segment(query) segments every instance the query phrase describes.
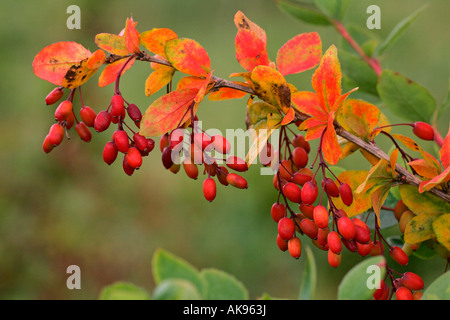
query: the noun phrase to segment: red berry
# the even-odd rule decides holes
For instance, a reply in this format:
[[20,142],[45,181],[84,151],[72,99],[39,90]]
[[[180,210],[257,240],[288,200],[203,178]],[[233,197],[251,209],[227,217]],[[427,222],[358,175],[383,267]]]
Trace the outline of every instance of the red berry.
[[362,244],[358,242],[357,243],[357,251],[360,256],[366,256],[371,253],[372,247],[372,243],[370,242],[367,244]]
[[217,171],[217,177],[219,181],[222,185],[226,186],[229,184],[227,180],[227,176],[229,173],[227,169],[223,166],[219,166],[219,169],[215,171]]
[[312,176],[309,175],[304,173],[299,172],[295,172],[292,178],[292,182],[293,182],[301,186],[302,186],[307,182],[311,181],[312,180]]
[[399,200],[394,208],[394,215],[397,220],[398,221],[399,221],[403,213],[404,212],[410,209],[406,206],[402,200]]
[[62,101],[56,109],[54,115],[56,120],[61,122],[65,120],[69,117],[73,110],[73,106],[71,101],[65,100],[63,101]]
[[368,230],[361,226],[355,224],[355,230],[356,232],[355,237],[355,241],[362,244],[366,244],[370,242],[370,233]]
[[211,143],[212,142],[210,137],[204,133],[203,132],[201,133],[195,133],[194,136],[194,142],[201,150],[205,151],[209,151],[211,150],[213,146]]
[[103,158],[104,162],[110,165],[114,162],[117,157],[118,153],[118,150],[114,142],[112,141],[108,141],[105,145],[105,146],[103,150]]
[[124,156],[122,164],[123,164],[123,169],[126,174],[130,176],[134,173],[135,170],[136,169],[129,165],[128,161],[127,163],[127,158],[128,157]]
[[306,141],[304,136],[302,135],[296,135],[292,140],[294,147],[302,147],[308,154],[310,151],[310,146],[308,141]]
[[405,287],[399,287],[396,291],[395,293],[397,301],[398,300],[413,300],[413,295],[410,289],[409,289]]
[[308,181],[310,182],[305,183],[302,189],[301,195],[303,203],[308,204],[312,204],[316,201],[318,194],[318,189],[317,184],[312,181]]
[[285,180],[287,181],[291,181],[292,179],[293,171],[292,164],[290,161],[286,160],[282,160],[280,163],[278,171],[279,171],[280,177],[280,178]]
[[105,110],[98,113],[95,119],[94,125],[94,129],[98,132],[102,132],[109,128],[109,127],[111,123],[111,114],[107,111]]
[[155,141],[153,139],[149,138],[147,138],[147,152],[149,153],[154,149],[155,145]]
[[142,164],[142,156],[138,149],[135,147],[130,147],[127,152],[125,157],[127,162],[131,167],[135,169],[139,168]]
[[284,195],[291,201],[295,203],[301,203],[302,201],[302,196],[301,198],[302,193],[300,187],[297,185],[291,182],[289,182],[285,184],[282,189]]
[[80,110],[80,116],[83,122],[89,127],[94,127],[95,119],[97,114],[96,113],[91,107],[87,106],[83,106]]
[[342,257],[342,256],[343,255],[334,253],[331,249],[328,249],[328,262],[330,266],[336,268],[340,265]]
[[319,228],[325,228],[328,226],[329,218],[329,213],[327,209],[323,206],[321,205],[319,205],[315,207],[313,213],[314,221]]
[[130,146],[128,135],[124,130],[120,130],[120,129],[114,132],[112,139],[116,145],[118,150],[119,151],[126,154]]
[[169,146],[170,144],[170,136],[167,132],[160,137],[159,145],[161,153],[162,151],[163,153],[164,148]]
[[183,146],[184,132],[182,129],[176,129],[172,131],[169,136],[169,146],[171,149],[172,150],[179,151],[181,150]]
[[373,242],[372,242],[370,254],[372,256],[377,256],[382,254],[384,250],[384,248],[383,244],[379,241],[378,240]]
[[418,137],[424,140],[426,140],[430,141],[434,140],[434,130],[430,124],[424,122],[418,121],[413,124],[413,133]]
[[54,146],[55,146],[59,145],[62,141],[64,137],[64,127],[58,123],[52,125],[49,131],[49,142]]
[[406,287],[411,290],[422,290],[424,287],[424,282],[421,277],[414,273],[410,272],[405,272],[402,277],[398,280],[399,285]]
[[198,168],[196,164],[190,163],[191,162],[187,160],[189,159],[185,159],[183,162],[183,167],[188,177],[192,179],[197,179],[198,177],[198,172],[199,174]]
[[295,230],[295,226],[293,220],[287,217],[284,217],[278,221],[278,233],[282,239],[287,241],[293,237]]
[[214,179],[209,177],[210,178],[206,178],[203,182],[203,193],[206,200],[210,201],[210,202],[214,200],[216,196],[216,183]]
[[352,204],[353,200],[353,195],[352,191],[350,187],[347,183],[344,183],[340,185],[339,190],[340,195],[343,202],[346,206],[350,206]]
[[259,154],[259,158],[262,165],[267,166],[269,166],[270,165],[274,155],[274,153],[272,149],[273,148],[271,144],[270,143],[266,143],[266,144],[262,149]]
[[47,105],[51,105],[57,102],[61,99],[64,94],[63,89],[63,87],[57,87],[51,91],[47,96],[45,99],[45,101]]
[[245,189],[248,187],[246,179],[234,173],[229,173],[226,178],[227,182],[231,185],[237,188],[241,189]]
[[389,251],[389,254],[393,260],[394,260],[401,265],[405,266],[406,265],[407,265],[409,261],[409,257],[406,254],[400,247],[396,246],[392,246]]
[[351,252],[356,252],[358,251],[357,242],[353,241],[355,240],[353,239],[348,240],[344,238],[341,238],[341,240],[345,247]]
[[44,152],[47,153],[51,152],[53,150],[54,146],[50,141],[50,137],[51,136],[47,135],[44,140],[43,143],[42,147],[43,147]]
[[334,181],[330,178],[327,177],[322,180],[322,186],[325,191],[329,195],[332,197],[338,197],[340,193],[339,194],[339,190]]
[[278,223],[278,221],[282,218],[286,216],[286,208],[284,204],[276,202],[276,203],[273,204],[271,208],[271,215],[274,221]]
[[302,219],[299,224],[299,226],[302,232],[312,239],[317,239],[318,235],[318,227],[312,220],[306,219]]
[[340,237],[337,231],[332,231],[328,234],[327,238],[327,242],[330,250],[336,254],[338,254],[340,253],[342,249],[342,245]]
[[314,219],[313,213],[315,208],[314,205],[306,205],[305,203],[301,203],[299,207],[300,211],[302,212],[304,216],[312,220],[313,219]]
[[292,257],[297,259],[300,258],[301,254],[301,240],[297,237],[292,237],[288,242],[288,248],[289,252]]
[[317,241],[318,245],[328,249],[328,245],[327,240],[328,234],[330,233],[330,229],[329,228],[321,229],[323,228],[318,228]]
[[292,156],[292,160],[294,164],[297,168],[305,168],[308,162],[308,154],[303,147],[296,147],[293,152]]
[[278,233],[277,236],[276,241],[278,246],[281,251],[283,251],[283,252],[288,250],[288,241],[282,239]]
[[124,110],[124,101],[122,96],[117,94],[115,94],[111,99],[111,116],[116,118],[122,115],[122,113]]
[[142,118],[142,114],[139,108],[134,104],[129,104],[127,108],[127,112],[130,118],[134,121],[138,128],[139,126],[140,128],[140,122]]
[[78,122],[75,126],[76,131],[81,139],[86,142],[90,142],[92,137],[92,134],[89,129],[84,122]]
[[227,154],[229,153],[231,149],[231,145],[229,141],[224,137],[220,135],[214,135],[211,139],[214,149],[218,152],[223,154]]
[[64,123],[65,123],[65,126],[68,131],[75,123],[75,116],[73,112],[71,112],[67,119],[66,119]]
[[232,169],[239,172],[244,172],[248,170],[248,166],[246,162],[242,159],[236,156],[231,156],[227,158],[226,163],[227,166]]
[[174,163],[172,159],[172,150],[169,148],[171,147],[165,147],[163,150],[161,158],[162,158],[162,162],[164,167],[167,169],[169,169]]
[[133,140],[135,145],[140,151],[144,152],[148,151],[148,142],[146,138],[138,133],[137,131],[133,136]]
[[389,293],[389,288],[384,280],[383,279],[380,283],[380,288],[376,289],[373,294],[374,300],[387,300]]
[[341,235],[344,239],[349,240],[354,239],[354,238],[356,234],[356,230],[354,225],[350,218],[346,217],[340,217],[337,222],[338,230]]

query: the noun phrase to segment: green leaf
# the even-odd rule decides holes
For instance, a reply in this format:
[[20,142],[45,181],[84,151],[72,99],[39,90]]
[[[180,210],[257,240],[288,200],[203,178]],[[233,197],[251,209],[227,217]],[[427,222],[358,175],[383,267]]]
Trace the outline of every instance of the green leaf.
[[201,276],[205,279],[207,289],[206,292],[205,299],[210,300],[248,300],[249,296],[248,292],[244,285],[234,277],[220,270],[211,268],[207,269],[203,269],[201,272]]
[[408,27],[422,12],[429,5],[424,5],[413,13],[398,23],[393,29],[384,41],[375,49],[374,56],[379,56],[383,54],[385,50],[395,42],[402,34]]
[[175,279],[167,279],[163,281],[154,289],[153,296],[153,300],[202,300],[201,296],[197,289],[197,287],[189,281],[182,279]]
[[369,93],[376,96],[378,95],[376,88],[378,80],[378,77],[372,68],[364,61],[361,58],[341,49],[339,52],[339,56],[343,72],[355,85],[359,87],[359,90]]
[[432,225],[434,231],[436,235],[437,241],[441,244],[448,250],[450,250],[450,212],[449,214],[445,214],[441,215],[437,218],[435,220]]
[[450,300],[450,272],[446,272],[433,281],[424,292],[422,299],[423,300]]
[[184,260],[162,249],[157,249],[152,258],[153,274],[156,284],[160,284],[164,280],[174,278],[184,279],[191,282],[197,289],[201,296],[204,296],[206,291],[206,284],[203,278],[198,270],[190,264]]
[[317,25],[330,25],[331,23],[329,19],[324,15],[320,12],[316,10],[313,6],[309,5],[306,3],[292,3],[291,1],[281,0],[277,0],[276,2],[280,10],[285,13],[292,16],[297,19],[309,23]]
[[449,82],[449,87],[446,98],[445,99],[440,106],[437,111],[436,116],[436,120],[441,118],[444,113],[444,112],[448,110],[450,106],[450,80]]
[[428,90],[415,82],[408,79],[399,73],[384,69],[379,78],[377,90],[381,99],[392,112],[399,117],[413,122],[420,121],[429,122],[436,108],[436,104],[435,100]]
[[308,245],[305,250],[307,257],[305,268],[302,279],[298,300],[312,300],[314,297],[316,288],[317,280],[317,271],[316,264],[313,252]]
[[[352,24],[346,24],[346,30],[350,35],[359,45],[365,54],[370,57],[372,56],[375,49],[379,42],[379,39],[376,37],[374,37],[374,33],[369,31],[366,26],[362,27]],[[341,47],[340,52],[343,50],[348,52],[359,56],[355,49],[350,45],[348,41],[341,37],[340,39],[341,43]]]
[[315,3],[320,10],[329,17],[334,19],[341,20],[343,18],[345,11],[350,3],[350,1],[348,0],[314,0]]
[[150,297],[146,290],[131,283],[122,282],[118,282],[111,285],[104,287],[101,292],[99,299],[102,300],[149,300]]
[[375,256],[367,259],[359,263],[350,270],[344,277],[338,288],[338,300],[367,300],[371,299],[376,288],[369,288],[372,284],[371,277],[375,276],[368,267],[373,266],[378,266],[380,269],[379,280],[383,279],[386,272],[385,263],[385,258],[382,256]]
[[399,190],[403,201],[408,208],[416,214],[421,214],[438,215],[442,213],[446,213],[450,212],[450,204],[444,201],[438,197],[428,192],[419,193],[418,188],[414,186],[405,184],[399,186]]
[[429,240],[422,243],[421,244],[417,250],[413,251],[414,256],[424,260],[434,258],[437,254],[437,253],[433,246],[436,243],[434,239],[430,240]]

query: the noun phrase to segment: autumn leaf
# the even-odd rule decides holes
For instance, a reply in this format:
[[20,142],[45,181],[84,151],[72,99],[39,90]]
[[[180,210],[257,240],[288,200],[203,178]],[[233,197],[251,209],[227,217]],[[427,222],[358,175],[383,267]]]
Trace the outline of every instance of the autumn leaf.
[[63,84],[64,78],[72,66],[81,64],[81,61],[86,60],[93,54],[83,46],[75,42],[57,42],[42,49],[35,57],[32,64],[35,75],[42,79],[61,87]]
[[101,33],[96,35],[95,39],[95,43],[96,43],[98,47],[110,53],[122,56],[128,55],[130,53],[125,44],[124,37],[114,34],[105,33]]
[[118,75],[120,71],[121,70],[122,70],[121,75],[123,75],[127,70],[131,68],[135,61],[135,57],[130,60],[126,58],[122,59],[118,60],[110,64],[105,67],[100,75],[98,82],[98,86],[100,87],[104,87],[116,81]]
[[405,228],[404,235],[404,239],[406,243],[412,244],[416,244],[435,237],[435,233],[432,227],[433,223],[437,216],[425,214],[421,214],[412,218]]
[[436,218],[433,222],[432,227],[436,235],[436,237],[437,241],[443,245],[448,250],[450,250],[450,214],[443,214]]
[[240,11],[239,11],[235,14],[234,18],[234,22],[238,30],[249,30],[255,33],[258,38],[265,43],[267,42],[267,37],[265,31],[259,26],[246,17],[244,13]]
[[72,89],[80,86],[89,80],[95,73],[104,62],[105,60],[105,52],[99,49],[92,54],[89,58],[82,61],[78,64],[72,65],[69,69],[64,77],[62,82],[62,86],[66,88]]
[[180,39],[173,39],[166,42],[165,49],[165,54],[168,60],[172,65],[173,67],[181,72],[191,75],[201,77],[206,77],[211,70],[211,63],[208,55],[206,51],[199,43],[191,39],[184,38]]
[[245,29],[239,29],[235,38],[235,44],[236,58],[240,65],[246,70],[250,72],[256,67],[262,65],[267,66],[271,63],[267,51],[266,42],[261,39],[254,31]]
[[[214,101],[226,100],[233,99],[238,99],[243,97],[248,94],[247,93],[247,92],[227,87],[222,87],[217,90],[212,92],[208,95],[209,100]],[[232,81],[233,83],[244,86],[251,87],[248,83],[236,81]]]
[[348,99],[344,104],[339,114],[338,121],[344,129],[352,133],[365,140],[368,139],[369,135],[377,125],[379,121],[380,117],[380,110],[374,105],[370,103],[360,100],[354,99]]
[[[339,209],[343,209],[349,217],[352,217],[365,212],[372,207],[372,203],[371,194],[363,192],[364,193],[354,193],[354,200],[350,206],[346,206],[342,201],[340,197],[333,200],[334,205]],[[356,190],[366,179],[369,172],[362,170],[348,170],[340,173],[337,178],[342,182],[346,183],[350,186],[352,190]]]
[[297,35],[285,43],[278,51],[276,61],[276,65],[281,74],[284,75],[299,73],[314,67],[319,63],[322,55],[322,46],[320,37],[315,31],[310,33],[305,33]]
[[165,51],[165,47],[166,43],[170,40],[177,39],[178,37],[176,33],[170,29],[166,28],[155,28],[144,32],[140,34],[140,43],[147,49],[151,52],[155,53],[155,54],[163,57],[166,59]]
[[145,95],[148,97],[155,93],[168,84],[172,79],[175,72],[175,69],[171,67],[163,65],[159,65],[159,67],[150,74],[146,80],[145,85]]
[[135,29],[135,24],[132,18],[128,18],[126,21],[125,31],[123,36],[124,38],[125,45],[130,53],[139,53],[140,51],[139,47],[140,43],[140,37],[139,32]]

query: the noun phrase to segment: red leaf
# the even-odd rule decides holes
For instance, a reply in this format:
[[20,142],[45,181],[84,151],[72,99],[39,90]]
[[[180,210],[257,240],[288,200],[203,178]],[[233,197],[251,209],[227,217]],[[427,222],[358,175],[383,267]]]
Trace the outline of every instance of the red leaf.
[[65,75],[72,65],[78,64],[91,56],[91,52],[82,46],[82,45],[75,42],[59,42],[50,45],[41,50],[35,57],[32,64],[35,75],[56,85],[61,86]]
[[174,39],[167,41],[165,48],[165,53],[168,60],[172,65],[173,67],[182,72],[191,75],[201,77],[206,77],[211,70],[211,63],[208,55],[206,51],[199,43],[194,40],[184,38],[180,39]]
[[443,144],[439,152],[441,161],[444,168],[444,169],[448,169],[446,168],[450,167],[450,127],[449,130],[443,142]]
[[160,136],[171,130],[175,129],[178,125],[183,123],[190,119],[190,112],[187,112],[199,90],[194,88],[189,89],[182,89],[173,91],[157,99],[151,104],[142,117],[140,128],[140,134],[149,137]]
[[338,163],[341,155],[342,151],[338,142],[336,133],[333,122],[334,120],[334,114],[331,112],[328,122],[327,128],[323,136],[322,147],[323,154],[324,158],[329,164],[334,165]]
[[295,108],[301,112],[304,113],[324,122],[326,122],[328,118],[328,112],[325,111],[321,105],[319,98],[316,93],[307,91],[297,91],[291,95],[291,101]]
[[243,29],[239,29],[237,34],[235,38],[236,57],[241,66],[246,70],[250,72],[257,66],[261,65],[268,66],[270,62],[268,55],[265,41],[258,37],[258,34],[251,30]]
[[322,55],[322,47],[321,40],[317,32],[313,32],[309,33],[305,33],[297,35],[285,43],[279,50],[277,54],[276,63],[278,69],[283,75],[299,73],[314,67],[319,63]]
[[138,31],[136,30],[135,25],[132,18],[131,19],[127,19],[126,24],[125,30],[123,35],[125,44],[129,52],[133,53],[137,53],[140,52],[139,46],[140,44],[140,36]]
[[235,14],[234,21],[234,22],[236,26],[240,31],[240,29],[249,30],[255,33],[257,37],[263,41],[265,43],[266,43],[267,37],[265,32],[263,29],[253,22],[246,17],[245,14],[240,11],[239,11]]
[[103,50],[97,49],[88,59],[82,60],[79,64],[75,64],[71,66],[64,77],[62,82],[62,86],[66,88],[72,89],[80,86],[89,80],[98,69],[105,61],[105,54]]
[[[221,87],[219,90],[212,92],[208,95],[209,100],[214,101],[233,99],[238,99],[244,97],[247,93],[247,92],[226,87]],[[248,83],[233,81],[234,83],[245,86],[248,86]]]
[[[104,87],[114,82],[117,78],[118,74],[122,68],[128,60],[128,59],[124,58],[114,62],[105,67],[99,78],[99,79],[98,83],[99,87]],[[132,60],[128,62],[128,63],[123,70],[121,74],[122,75],[130,68],[131,68],[135,61],[134,57]]]

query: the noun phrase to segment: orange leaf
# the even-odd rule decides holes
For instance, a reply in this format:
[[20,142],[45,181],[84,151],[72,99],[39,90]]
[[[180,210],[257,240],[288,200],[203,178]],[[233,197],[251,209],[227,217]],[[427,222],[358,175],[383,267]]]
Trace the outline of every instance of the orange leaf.
[[[227,87],[222,87],[215,91],[210,93],[208,97],[210,101],[216,101],[232,99],[238,99],[244,97],[248,93],[243,91]],[[232,82],[240,85],[247,86],[248,86],[248,84],[243,82],[240,82],[234,81]]]
[[239,29],[235,38],[235,45],[236,57],[240,65],[246,70],[250,72],[257,66],[261,65],[268,66],[270,63],[266,46],[266,42],[259,38],[257,33],[251,30],[243,29]]
[[446,168],[450,167],[450,127],[449,130],[443,142],[443,144],[439,152],[440,158],[444,169],[448,169]]
[[267,40],[266,32],[263,29],[253,22],[246,17],[245,14],[240,11],[239,11],[235,14],[234,18],[234,22],[236,26],[239,30],[243,29],[244,30],[249,30],[255,33],[259,39],[261,39],[265,44]]
[[66,88],[72,89],[80,86],[89,80],[98,69],[104,62],[105,58],[105,52],[99,49],[91,55],[91,57],[82,61],[78,64],[72,65],[69,69],[64,77],[62,82],[62,86]]
[[195,89],[200,90],[200,88],[204,85],[205,79],[199,77],[193,76],[187,76],[182,78],[178,81],[176,90],[187,89]]
[[319,98],[314,92],[304,91],[297,91],[291,95],[291,101],[294,107],[301,112],[311,116],[321,121],[326,122],[328,118],[328,113],[324,111],[320,104]]
[[322,145],[322,150],[324,158],[329,164],[334,165],[338,163],[341,155],[342,151],[338,142],[336,133],[333,122],[334,122],[334,113],[330,113],[327,128],[323,136]]
[[135,25],[132,18],[131,19],[127,19],[126,24],[125,30],[123,35],[125,44],[129,52],[134,53],[139,53],[140,51],[139,45],[140,43],[140,36],[138,31],[136,30]]
[[178,37],[176,33],[170,29],[166,28],[155,28],[144,32],[140,34],[140,43],[151,52],[166,58],[165,51],[165,46],[166,42],[173,39],[177,39]]
[[152,72],[146,80],[145,85],[145,95],[150,96],[158,91],[165,86],[172,80],[175,70],[174,68],[167,66],[161,65],[156,70]]
[[210,84],[210,80],[212,75],[212,73],[211,71],[203,82],[202,86],[200,87],[196,96],[193,101],[197,104],[199,104],[203,99],[206,93],[207,95],[208,91],[208,85]]
[[41,50],[35,57],[32,64],[35,75],[44,80],[56,85],[61,86],[64,78],[71,67],[90,57],[92,53],[81,45],[75,42],[59,42],[50,45]]
[[122,56],[127,55],[130,53],[130,52],[125,44],[125,42],[124,37],[118,35],[106,33],[99,33],[101,34],[97,34],[95,38],[95,42],[97,46],[106,51],[110,53]]
[[396,171],[395,170],[398,157],[398,155],[399,149],[397,148],[391,153],[390,160],[390,165],[392,172],[393,177],[395,178],[397,175]]
[[289,110],[283,118],[282,122],[281,120],[281,125],[287,125],[291,123],[294,120],[295,116],[295,112],[293,108],[290,108]]
[[333,44],[325,53],[323,56],[319,66],[314,73],[312,80],[312,85],[318,96],[319,100],[327,112],[332,111],[335,103],[341,95],[341,80],[342,76],[341,69],[337,54],[337,49]]
[[160,97],[151,104],[142,117],[140,128],[140,134],[149,137],[161,136],[167,132],[174,129],[179,125],[190,119],[190,112],[187,112],[199,90],[190,88],[192,89],[182,89],[173,91]]
[[321,40],[317,32],[313,32],[309,33],[305,33],[297,35],[285,43],[279,50],[277,54],[276,63],[278,69],[283,75],[299,73],[314,67],[320,62],[322,54],[322,47]]
[[194,40],[184,38],[180,39],[173,39],[166,42],[165,51],[166,57],[173,67],[182,72],[191,75],[201,77],[206,77],[211,70],[211,63],[208,55],[206,51],[199,43]]
[[351,131],[359,137],[363,139],[367,139],[372,131],[378,123],[380,115],[380,112],[378,108],[372,104],[361,100],[353,99],[348,99],[344,104],[340,111],[339,116],[339,122],[347,131]]
[[[127,63],[128,59],[124,58],[119,60],[118,60],[110,64],[104,68],[99,78],[98,83],[99,87],[104,87],[116,81],[118,74],[125,64]],[[121,74],[122,75],[130,68],[131,68],[135,61],[134,57],[128,63],[123,70]]]
[[434,166],[430,166],[424,159],[419,159],[409,162],[408,164],[421,176],[428,179],[432,179],[441,173],[441,171],[438,171]]
[[419,186],[419,192],[421,193],[429,190],[437,185],[450,181],[450,166],[449,166],[440,174],[432,179],[431,180],[422,182]]

